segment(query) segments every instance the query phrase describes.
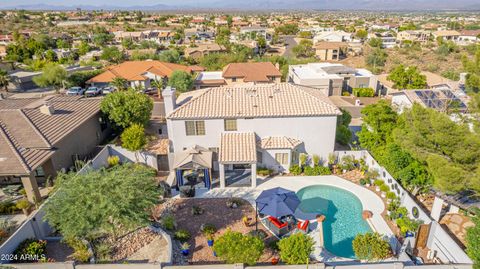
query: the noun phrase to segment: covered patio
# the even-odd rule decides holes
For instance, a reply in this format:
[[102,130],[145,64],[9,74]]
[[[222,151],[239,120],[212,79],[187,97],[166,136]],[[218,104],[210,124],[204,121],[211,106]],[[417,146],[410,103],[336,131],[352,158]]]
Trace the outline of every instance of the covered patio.
[[253,132],[244,133],[236,132],[230,132],[228,133],[223,133],[221,136],[219,155],[220,187],[220,188],[224,188],[227,186],[247,186],[256,187],[257,165],[257,161],[256,138]]
[[211,173],[212,165],[212,159],[213,153],[207,149],[197,145],[194,146],[174,155],[174,164],[173,166],[175,173],[171,173],[172,177],[169,181],[170,185],[179,189],[183,186],[189,186],[193,188],[202,188],[211,189],[212,183]]

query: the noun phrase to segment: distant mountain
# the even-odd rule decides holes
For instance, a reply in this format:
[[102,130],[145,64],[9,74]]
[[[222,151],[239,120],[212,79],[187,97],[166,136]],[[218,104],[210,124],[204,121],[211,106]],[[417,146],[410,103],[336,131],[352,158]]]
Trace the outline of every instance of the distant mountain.
[[123,6],[119,6],[107,4],[103,5],[56,5],[38,4],[24,5],[0,6],[0,9],[52,10],[72,10],[78,8],[85,10],[140,10],[149,11],[172,10],[191,10],[195,9],[204,10],[256,10],[260,11],[277,10],[367,10],[412,11],[441,10],[480,10],[480,1],[476,0],[458,0],[454,1],[448,0],[351,0],[298,0],[294,1],[288,0],[244,0],[240,1],[234,0],[210,0],[198,1],[179,1],[179,4],[158,4],[151,6],[139,5]]

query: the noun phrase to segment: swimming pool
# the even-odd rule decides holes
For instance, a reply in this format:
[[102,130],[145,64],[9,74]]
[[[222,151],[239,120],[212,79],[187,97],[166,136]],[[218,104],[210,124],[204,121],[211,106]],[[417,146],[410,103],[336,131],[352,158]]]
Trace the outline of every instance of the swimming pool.
[[352,246],[352,241],[357,234],[363,234],[372,230],[366,221],[362,219],[362,205],[360,200],[351,192],[336,187],[324,185],[314,185],[300,189],[297,193],[298,198],[302,201],[298,208],[305,213],[313,213],[322,214],[326,216],[323,226],[325,248],[334,255],[347,258],[355,258]]

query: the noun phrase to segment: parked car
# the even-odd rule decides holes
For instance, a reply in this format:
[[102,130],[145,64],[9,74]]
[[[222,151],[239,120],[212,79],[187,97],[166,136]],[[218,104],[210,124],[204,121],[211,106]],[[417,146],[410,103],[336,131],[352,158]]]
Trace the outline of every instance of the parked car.
[[101,90],[99,88],[95,87],[90,87],[86,90],[85,95],[88,97],[92,96],[96,96],[100,94],[101,92]]
[[84,89],[80,87],[72,87],[67,90],[66,95],[70,96],[83,95],[85,93],[85,89]]
[[102,94],[107,94],[111,93],[115,91],[115,88],[108,86],[106,88],[105,86],[102,90]]

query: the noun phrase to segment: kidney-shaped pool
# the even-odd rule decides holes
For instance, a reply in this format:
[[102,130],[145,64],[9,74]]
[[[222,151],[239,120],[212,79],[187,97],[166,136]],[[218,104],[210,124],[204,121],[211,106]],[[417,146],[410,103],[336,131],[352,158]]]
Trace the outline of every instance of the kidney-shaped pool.
[[324,242],[325,247],[328,251],[337,256],[354,259],[355,257],[352,246],[352,242],[356,235],[365,233],[372,230],[366,221],[362,219],[362,205],[360,200],[352,193],[343,189],[326,185],[314,185],[303,188],[296,193],[301,202],[298,208],[305,213],[313,213],[325,215],[326,219],[323,224]]

